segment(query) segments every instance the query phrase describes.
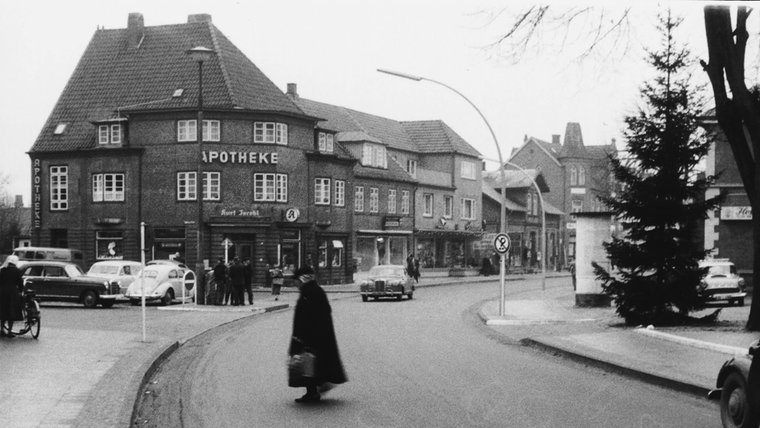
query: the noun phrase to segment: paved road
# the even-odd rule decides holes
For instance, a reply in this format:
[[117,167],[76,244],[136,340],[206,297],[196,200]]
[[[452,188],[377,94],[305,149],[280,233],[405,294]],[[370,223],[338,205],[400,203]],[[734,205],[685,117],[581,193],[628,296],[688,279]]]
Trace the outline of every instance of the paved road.
[[[633,380],[494,338],[476,317],[474,311],[497,293],[495,282],[419,289],[413,300],[362,303],[357,296],[342,296],[332,302],[338,340],[350,381],[331,392],[321,404],[313,406],[296,405],[292,400],[303,392],[286,386],[285,357],[291,327],[292,311],[240,320],[191,340],[170,357],[149,383],[138,426],[228,427],[249,426],[395,426],[636,427],[715,427],[717,406],[708,401]],[[540,288],[539,282],[522,281],[508,284],[508,294],[518,296],[523,290]],[[565,281],[548,281],[549,290],[566,286]]]

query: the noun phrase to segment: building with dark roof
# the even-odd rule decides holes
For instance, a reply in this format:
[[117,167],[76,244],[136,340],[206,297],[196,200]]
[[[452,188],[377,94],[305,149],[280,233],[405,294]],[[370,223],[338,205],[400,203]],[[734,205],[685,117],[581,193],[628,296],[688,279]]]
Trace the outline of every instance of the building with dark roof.
[[575,241],[574,222],[568,214],[574,212],[602,211],[603,207],[597,196],[609,196],[614,189],[609,156],[616,156],[617,151],[614,140],[609,145],[588,145],[584,144],[580,123],[569,122],[566,126],[563,142],[560,144],[560,135],[553,135],[551,143],[528,135],[521,146],[512,152],[509,162],[526,169],[535,169],[541,173],[549,186],[549,191],[542,195],[547,204],[557,208],[564,213],[557,243],[557,259],[560,266],[566,265],[569,258],[573,258],[575,253]]

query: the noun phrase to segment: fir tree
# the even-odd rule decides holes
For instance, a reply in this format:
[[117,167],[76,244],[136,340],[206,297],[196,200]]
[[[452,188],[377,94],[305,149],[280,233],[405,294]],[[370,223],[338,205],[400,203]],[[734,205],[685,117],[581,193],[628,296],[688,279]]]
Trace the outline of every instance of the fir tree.
[[719,205],[720,197],[705,200],[705,189],[715,180],[713,176],[706,177],[695,170],[699,162],[708,153],[709,145],[698,131],[697,119],[702,113],[702,101],[688,71],[692,61],[688,50],[674,41],[674,33],[682,20],[672,18],[669,11],[666,16],[660,16],[658,28],[662,35],[661,50],[648,52],[648,61],[657,73],[655,79],[644,83],[641,90],[643,105],[635,115],[627,117],[624,136],[630,157],[611,159],[614,175],[622,187],[618,195],[601,198],[620,222],[623,232],[603,244],[613,267],[612,273],[594,263],[595,274],[602,283],[603,291],[613,299],[618,313],[629,325],[671,323],[687,319],[689,312],[703,308],[706,300],[700,293],[699,286],[704,272],[697,263],[707,255],[698,240],[700,221],[706,218],[707,212]]

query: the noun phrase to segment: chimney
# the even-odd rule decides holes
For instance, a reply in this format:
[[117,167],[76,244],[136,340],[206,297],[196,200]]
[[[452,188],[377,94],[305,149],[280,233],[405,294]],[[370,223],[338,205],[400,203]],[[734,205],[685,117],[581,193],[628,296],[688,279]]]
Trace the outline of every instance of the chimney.
[[15,198],[15,208],[23,208],[23,196],[21,195],[16,195]]
[[188,23],[210,23],[212,22],[212,18],[210,14],[190,14],[192,15],[188,15]]
[[295,83],[288,83],[287,86],[287,95],[297,99],[299,96],[297,92],[297,84]]
[[555,145],[559,145],[560,143],[560,135],[558,134],[553,134],[552,137],[552,144]]
[[144,21],[142,13],[130,13],[128,16],[128,22],[127,29],[129,48],[138,48],[143,38],[144,32]]

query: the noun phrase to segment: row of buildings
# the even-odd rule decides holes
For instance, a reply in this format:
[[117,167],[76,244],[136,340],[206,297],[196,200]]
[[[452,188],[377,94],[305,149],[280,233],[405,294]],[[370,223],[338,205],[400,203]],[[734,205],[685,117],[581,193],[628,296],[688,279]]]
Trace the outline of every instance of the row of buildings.
[[[512,154],[504,172],[485,171],[481,153],[442,121],[398,121],[301,97],[294,83],[283,92],[215,27],[209,15],[191,15],[184,24],[145,27],[142,14],[129,14],[127,29],[97,29],[29,153],[32,169],[31,244],[82,249],[87,264],[108,258],[141,259],[178,257],[191,264],[201,260],[208,266],[218,258],[237,256],[253,260],[255,282],[263,282],[267,266],[278,265],[293,269],[306,264],[315,268],[323,284],[351,282],[355,273],[379,264],[401,264],[413,253],[425,271],[460,272],[480,269],[485,259],[494,260],[493,239],[500,230],[501,189],[506,190],[507,231],[511,239],[509,269],[531,270],[544,261],[548,269],[563,269],[574,256],[574,224],[571,212],[603,210],[596,196],[609,194],[612,188],[607,156],[616,154],[616,145],[586,146],[578,123],[568,123],[563,140],[555,134],[550,142],[528,136]],[[215,53],[199,66],[186,52],[201,45]],[[200,71],[202,75],[202,109],[199,101]],[[146,232],[144,248],[141,242],[141,225]]]

